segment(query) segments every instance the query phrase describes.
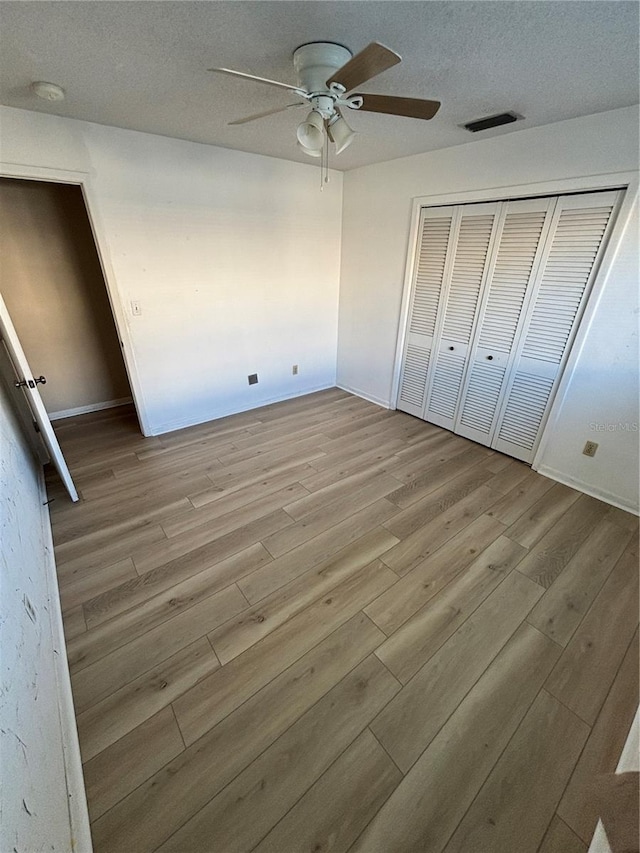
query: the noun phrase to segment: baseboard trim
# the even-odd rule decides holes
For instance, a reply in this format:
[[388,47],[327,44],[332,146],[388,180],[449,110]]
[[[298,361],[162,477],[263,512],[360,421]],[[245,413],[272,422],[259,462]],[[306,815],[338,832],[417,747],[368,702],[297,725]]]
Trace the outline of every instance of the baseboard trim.
[[58,698],[59,717],[61,729],[69,813],[73,849],[78,853],[92,853],[93,849],[81,757],[66,648],[55,562],[53,541],[48,506],[48,502],[43,467],[39,468],[39,486],[42,508],[42,521],[45,544],[45,553],[51,634]]
[[49,413],[49,419],[53,421],[102,410],[126,405],[132,403],[132,397],[127,397],[114,400],[106,401],[56,412]]
[[576,478],[571,477],[553,468],[543,465],[534,469],[540,474],[584,493],[637,516],[640,515],[640,508],[630,504],[623,499],[603,489],[599,489]]
[[312,387],[299,391],[264,399],[245,406],[219,410],[208,414],[204,417],[188,418],[165,422],[158,425],[151,425],[148,436],[156,436],[193,426],[195,426],[222,418],[281,402],[336,387],[335,382]]
[[340,389],[380,406],[386,409],[392,409],[390,402],[369,394],[361,390],[343,383],[336,383],[336,387],[340,388]]

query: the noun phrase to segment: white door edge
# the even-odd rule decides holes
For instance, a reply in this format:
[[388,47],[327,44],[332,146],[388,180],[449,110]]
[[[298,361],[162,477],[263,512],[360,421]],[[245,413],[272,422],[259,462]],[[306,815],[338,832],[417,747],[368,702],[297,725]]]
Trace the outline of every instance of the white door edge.
[[0,336],[4,341],[18,377],[18,381],[25,383],[17,392],[25,394],[30,407],[52,461],[62,480],[72,501],[78,501],[78,494],[43,402],[33,378],[33,375],[3,299],[0,294]]

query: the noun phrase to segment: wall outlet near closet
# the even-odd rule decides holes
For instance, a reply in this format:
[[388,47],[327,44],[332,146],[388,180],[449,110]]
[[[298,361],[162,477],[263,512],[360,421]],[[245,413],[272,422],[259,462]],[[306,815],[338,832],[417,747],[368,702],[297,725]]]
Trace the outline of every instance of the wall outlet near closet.
[[248,384],[251,385],[258,384],[258,377],[257,373],[252,374],[248,375]]
[[599,444],[591,441],[587,441],[584,446],[583,450],[583,454],[590,457],[594,457],[596,453]]
[[298,365],[296,364],[295,363],[292,367],[292,375],[298,375]]

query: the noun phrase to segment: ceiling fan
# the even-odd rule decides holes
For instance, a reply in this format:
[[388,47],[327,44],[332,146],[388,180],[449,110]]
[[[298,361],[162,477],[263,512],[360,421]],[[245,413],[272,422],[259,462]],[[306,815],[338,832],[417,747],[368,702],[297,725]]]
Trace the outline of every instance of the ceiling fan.
[[320,157],[327,139],[335,144],[335,153],[339,155],[352,141],[355,135],[345,119],[341,109],[360,110],[428,120],[434,117],[440,106],[440,101],[372,94],[351,94],[354,89],[401,61],[401,56],[378,42],[373,42],[354,56],[348,48],[333,42],[313,42],[299,46],[293,53],[293,63],[299,85],[292,85],[225,68],[213,68],[208,70],[284,89],[300,99],[294,103],[268,110],[230,122],[230,125],[244,124],[295,107],[310,105],[312,109],[296,129],[299,147],[309,156]]

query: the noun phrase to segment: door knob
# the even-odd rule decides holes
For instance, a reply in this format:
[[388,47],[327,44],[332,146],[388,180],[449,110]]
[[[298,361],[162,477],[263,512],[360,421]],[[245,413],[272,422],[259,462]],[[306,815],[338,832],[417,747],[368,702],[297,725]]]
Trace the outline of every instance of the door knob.
[[492,355],[488,355],[487,358],[487,360],[493,360],[494,358],[494,356]]
[[41,375],[40,377],[33,379],[25,379],[21,381],[15,381],[13,385],[17,388],[25,387],[27,386],[32,389],[36,387],[37,384],[46,384],[46,378]]
[[454,346],[449,346],[449,350],[452,351],[454,350]]

